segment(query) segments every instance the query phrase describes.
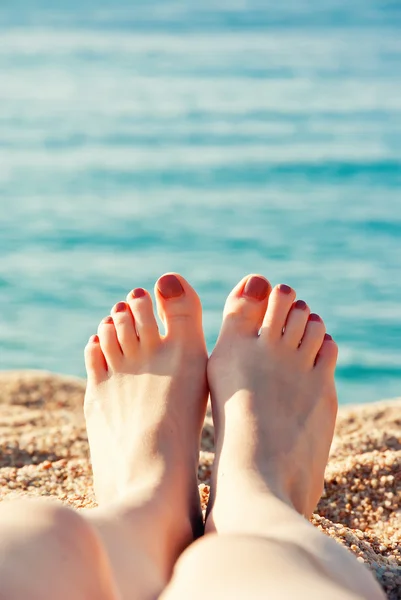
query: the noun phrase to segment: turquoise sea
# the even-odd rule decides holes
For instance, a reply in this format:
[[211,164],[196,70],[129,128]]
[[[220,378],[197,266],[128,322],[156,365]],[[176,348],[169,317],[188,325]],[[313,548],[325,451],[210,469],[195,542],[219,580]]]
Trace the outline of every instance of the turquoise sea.
[[204,303],[204,323],[210,350],[217,336],[225,296],[244,274],[255,271],[293,286],[327,322],[328,329],[341,346],[337,377],[341,403],[365,402],[401,394],[401,40],[401,4],[396,0],[292,0],[186,1],[182,0],[112,1],[98,0],[1,0],[0,9],[0,369],[38,368],[83,376],[82,348],[102,316],[134,286],[150,286],[166,270],[178,270],[196,286]]

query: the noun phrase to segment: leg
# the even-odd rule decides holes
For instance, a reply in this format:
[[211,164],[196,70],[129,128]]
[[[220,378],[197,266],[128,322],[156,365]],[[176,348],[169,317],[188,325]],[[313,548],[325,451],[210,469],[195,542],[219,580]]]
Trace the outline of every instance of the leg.
[[[207,354],[202,329],[201,304],[194,291],[183,278],[170,274],[158,280],[155,291],[160,316],[166,326],[166,336],[160,337],[148,292],[138,288],[112,310],[112,316],[104,319],[85,350],[88,376],[85,410],[98,509],[79,514],[61,506],[56,508],[65,512],[65,526],[55,525],[47,506],[39,509],[44,513],[43,522],[28,532],[29,544],[16,540],[13,527],[9,531],[10,544],[2,552],[10,558],[7,565],[0,564],[0,590],[5,579],[13,593],[7,594],[7,600],[61,598],[54,587],[21,593],[12,553],[25,548],[25,562],[31,563],[32,573],[55,572],[55,585],[62,587],[67,598],[147,599],[157,597],[168,581],[178,556],[203,530],[197,482],[200,433],[205,415],[208,391],[206,377]],[[96,586],[102,570],[108,576],[103,597]],[[81,532],[85,531],[90,542],[98,549],[99,559],[94,561],[94,553],[89,551]],[[69,536],[69,519],[77,525]],[[35,589],[36,578],[29,583]],[[38,539],[43,550],[38,553]],[[25,512],[29,503],[23,503]]]
[[68,600],[85,600],[90,597],[102,600],[113,600],[117,598],[113,578],[106,553],[96,534],[84,518],[74,511],[58,503],[42,500],[3,501],[0,506],[0,600],[43,600],[47,599]]
[[[287,286],[278,286],[272,291],[267,281],[257,276],[242,281],[228,298],[221,334],[208,365],[208,377],[211,392],[216,441],[216,454],[206,526],[207,535],[188,549],[178,561],[172,581],[162,598],[189,597],[192,581],[199,571],[207,573],[213,598],[324,598],[335,600],[357,598],[380,599],[384,597],[371,574],[344,549],[313,527],[304,517],[310,516],[320,497],[323,487],[323,477],[334,429],[337,401],[333,378],[338,348],[326,332],[322,320],[311,312],[303,301],[295,302],[295,292]],[[201,590],[198,595],[190,594],[195,600],[204,596]]]

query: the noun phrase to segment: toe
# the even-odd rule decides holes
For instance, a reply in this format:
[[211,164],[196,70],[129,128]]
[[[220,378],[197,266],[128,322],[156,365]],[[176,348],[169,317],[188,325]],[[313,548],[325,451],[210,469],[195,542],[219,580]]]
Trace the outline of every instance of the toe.
[[236,332],[242,335],[257,335],[262,324],[268,303],[271,290],[271,286],[268,280],[262,276],[257,274],[249,275],[242,279],[229,295],[225,305],[223,318],[222,335],[227,331]]
[[96,335],[92,335],[85,348],[85,364],[88,377],[88,381],[93,381],[96,385],[107,378],[107,364],[99,343],[99,337]]
[[335,370],[338,354],[338,347],[337,345],[330,335],[326,333],[324,336],[324,340],[318,353],[316,360],[316,369],[319,371],[328,373],[329,375],[333,375]]
[[135,322],[129,306],[126,302],[119,302],[112,308],[112,316],[120,348],[124,356],[128,358],[135,356],[139,346],[139,342],[135,327]]
[[283,336],[283,342],[288,346],[294,349],[298,348],[299,345],[304,334],[310,312],[308,305],[302,300],[297,300],[292,306],[287,319]]
[[148,292],[142,288],[137,288],[128,294],[127,301],[129,305],[135,321],[136,331],[142,346],[153,346],[160,339],[157,322],[155,317],[151,298]]
[[199,298],[195,291],[183,277],[174,273],[169,273],[162,276],[157,282],[155,286],[155,294],[159,315],[165,327],[166,337],[170,337],[183,336],[187,338],[189,334],[200,334],[202,331],[202,316],[201,303]]
[[323,343],[326,329],[323,321],[320,316],[312,312],[309,316],[308,320],[299,350],[303,360],[311,368],[315,363],[317,355],[322,344]]
[[294,290],[289,286],[281,283],[274,288],[270,296],[268,305],[261,330],[261,337],[275,342],[281,339],[288,316],[296,295]]
[[112,317],[108,315],[99,325],[98,330],[98,334],[101,348],[106,360],[108,366],[113,370],[118,370],[122,360],[123,356]]

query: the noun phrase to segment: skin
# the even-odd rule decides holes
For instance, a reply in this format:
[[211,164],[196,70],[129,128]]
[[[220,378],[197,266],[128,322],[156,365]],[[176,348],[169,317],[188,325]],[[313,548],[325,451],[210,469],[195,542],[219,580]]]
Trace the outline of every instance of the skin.
[[[131,598],[133,586],[138,590],[137,597],[153,597],[159,594],[171,576],[174,565],[180,553],[204,531],[197,484],[200,437],[205,415],[208,396],[206,373],[207,354],[202,325],[201,303],[196,293],[183,278],[166,274],[156,283],[155,294],[158,310],[167,332],[162,337],[159,332],[149,293],[138,288],[127,296],[127,300],[114,306],[110,316],[100,323],[97,336],[91,339],[85,353],[88,372],[88,385],[85,401],[85,412],[94,476],[95,490],[105,524],[95,514],[94,521],[107,547],[111,547],[110,560],[125,596]],[[120,535],[116,535],[114,523],[110,526],[107,520],[110,504],[116,508],[125,530],[130,532],[126,542],[129,552],[121,552]],[[132,560],[132,552],[139,556],[137,561]],[[127,569],[120,569],[124,561]]]
[[[278,598],[379,599],[384,597],[370,573],[348,552],[310,525],[304,517],[310,515],[322,493],[324,472],[334,429],[337,406],[334,377],[338,346],[325,333],[324,323],[305,303],[295,302],[295,292],[286,285],[273,288],[262,276],[246,276],[231,293],[226,303],[221,333],[211,358],[207,361],[199,297],[180,275],[168,274],[159,279],[155,288],[157,308],[166,330],[164,337],[159,333],[149,293],[139,288],[112,309],[84,350],[88,376],[85,411],[99,509],[77,513],[63,506],[44,502],[4,503],[0,508],[0,600],[63,598],[90,599],[204,598],[205,588],[194,583],[202,577],[212,598],[234,597],[239,598]],[[216,437],[216,457],[204,537],[196,478],[200,437],[210,388]]]
[[203,590],[194,590],[191,583],[198,572],[207,574],[207,584],[216,598],[297,598],[341,600],[354,598],[381,599],[385,596],[370,573],[350,553],[312,526],[304,517],[310,516],[322,493],[324,472],[333,435],[337,408],[334,373],[338,351],[336,343],[326,333],[324,322],[304,302],[295,300],[295,291],[283,284],[271,290],[270,284],[260,276],[248,276],[238,284],[227,299],[220,336],[208,364],[208,375],[214,419],[216,453],[206,524],[206,536],[191,546],[178,560],[172,581],[163,597],[168,599],[190,597],[196,600],[203,597]]

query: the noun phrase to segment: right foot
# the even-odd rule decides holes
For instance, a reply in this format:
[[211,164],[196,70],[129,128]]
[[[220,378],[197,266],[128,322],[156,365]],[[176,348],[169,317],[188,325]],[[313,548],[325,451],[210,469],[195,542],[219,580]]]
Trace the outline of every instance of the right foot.
[[240,490],[249,491],[276,496],[305,516],[309,516],[315,508],[323,490],[324,474],[334,430],[337,408],[334,374],[338,350],[336,344],[325,331],[324,323],[318,315],[311,314],[308,306],[301,300],[295,301],[296,293],[287,285],[278,285],[271,291],[271,285],[262,276],[248,276],[232,291],[226,303],[222,328],[218,341],[208,364],[208,378],[211,395],[216,444],[215,466],[213,475],[206,527],[207,532],[222,530],[227,506],[234,501]]

